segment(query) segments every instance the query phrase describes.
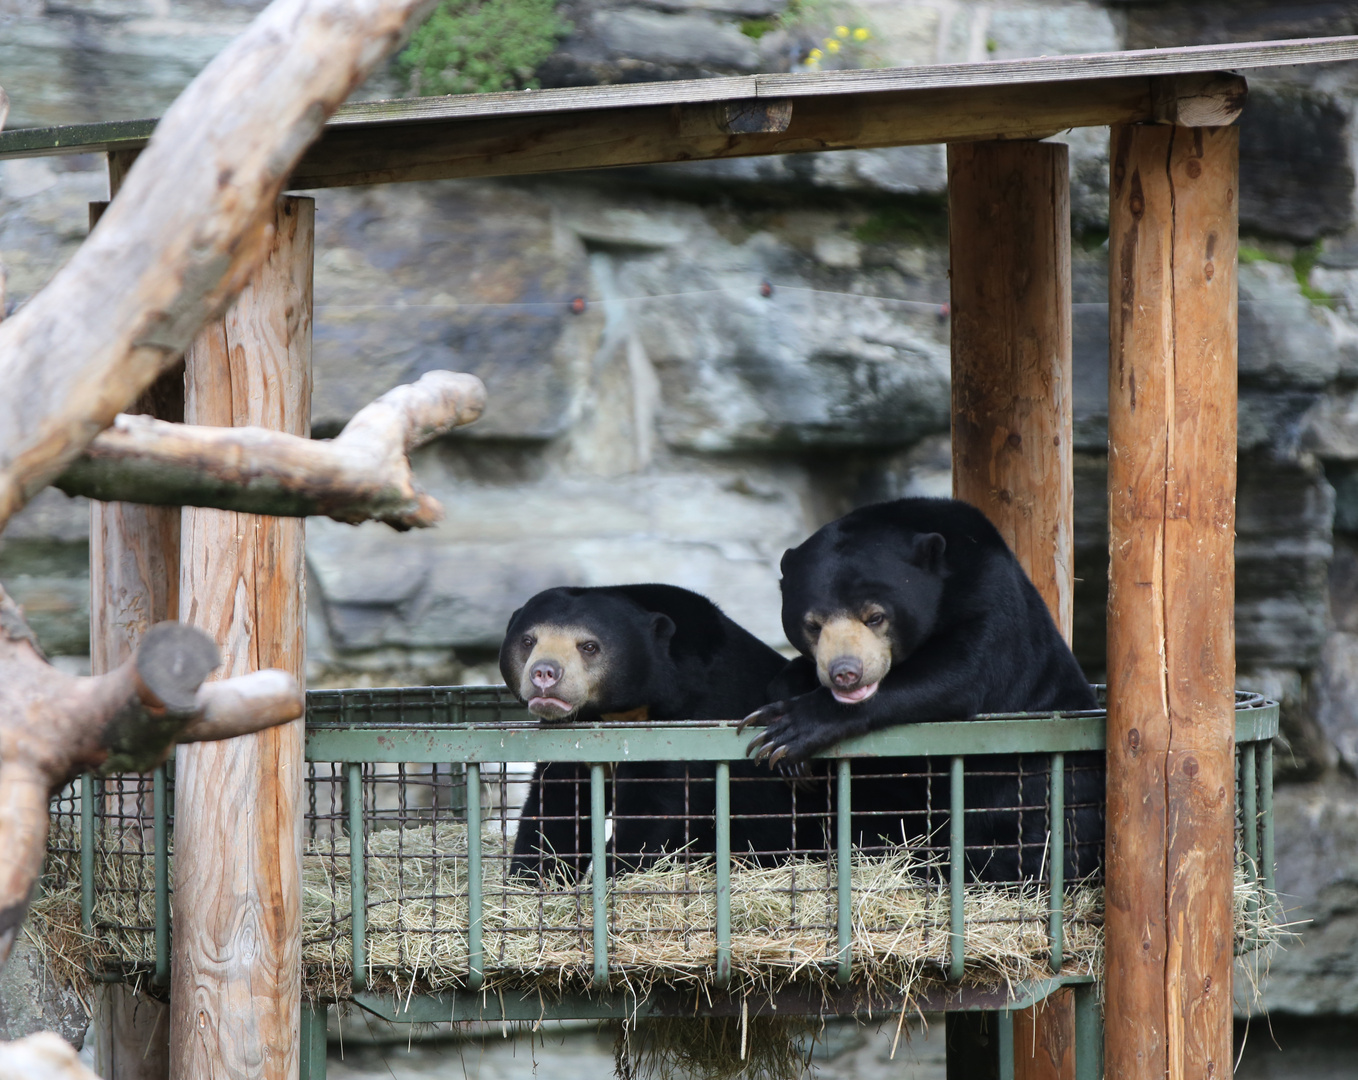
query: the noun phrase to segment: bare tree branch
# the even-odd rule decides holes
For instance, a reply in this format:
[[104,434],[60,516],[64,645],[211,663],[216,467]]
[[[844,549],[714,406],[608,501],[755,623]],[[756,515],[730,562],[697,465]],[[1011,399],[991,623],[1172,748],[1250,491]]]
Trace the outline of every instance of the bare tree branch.
[[173,364],[206,320],[222,311],[266,253],[274,203],[293,168],[324,122],[431,6],[432,0],[277,0],[206,67],[170,108],[92,234],[52,281],[0,329],[0,526],[54,478],[164,370]]
[[58,1035],[52,1032],[43,1032],[10,1042],[0,1042],[0,1080],[40,1080],[98,1080],[97,1076],[83,1065],[76,1051]]
[[138,415],[118,415],[112,428],[97,436],[85,453],[55,481],[64,492],[107,501],[203,506],[279,516],[324,515],[346,523],[377,519],[399,530],[432,525],[443,517],[442,506],[415,484],[408,455],[412,449],[449,430],[476,420],[485,405],[485,388],[476,376],[439,371],[426,373],[417,383],[396,387],[357,413],[335,440],[319,441],[254,427],[218,428],[169,423]]
[[201,630],[168,621],[149,629],[136,653],[121,667],[103,676],[81,678],[60,672],[44,659],[17,605],[0,589],[0,820],[0,968],[4,963],[21,925],[43,863],[48,825],[48,800],[55,791],[86,768],[109,772],[144,771],[163,761],[176,741],[222,738],[255,731],[302,716],[305,697],[293,678],[282,671],[265,671],[204,685],[203,680],[221,660],[215,644]]

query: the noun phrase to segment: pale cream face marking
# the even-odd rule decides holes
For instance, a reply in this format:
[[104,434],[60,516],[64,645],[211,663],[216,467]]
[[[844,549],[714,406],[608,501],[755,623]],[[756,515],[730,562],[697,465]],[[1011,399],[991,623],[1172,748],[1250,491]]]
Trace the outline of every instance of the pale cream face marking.
[[[571,717],[587,702],[598,699],[598,692],[608,672],[608,661],[601,651],[591,654],[581,650],[581,645],[598,641],[592,631],[582,626],[558,626],[540,623],[524,633],[536,639],[520,674],[519,696],[528,703],[529,711],[540,719],[560,721]],[[532,677],[533,667],[544,661],[555,663],[562,673],[556,684],[544,688],[535,684]]]
[[[863,610],[853,613],[845,611],[836,612],[826,617],[809,617],[807,623],[808,634],[814,643],[814,653],[819,681],[842,703],[850,704],[865,700],[873,695],[892,665],[892,652],[889,621],[884,610],[876,605],[867,605]],[[830,668],[834,661],[843,657],[852,657],[862,665],[862,674],[857,688],[847,694],[837,688],[831,679]]]

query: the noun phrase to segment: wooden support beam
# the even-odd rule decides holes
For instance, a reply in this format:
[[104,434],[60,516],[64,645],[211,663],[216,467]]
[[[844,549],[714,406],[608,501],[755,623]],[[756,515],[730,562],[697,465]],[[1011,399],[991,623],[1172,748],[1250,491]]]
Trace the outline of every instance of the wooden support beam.
[[[264,733],[223,742],[181,747],[177,759],[171,1015],[171,1074],[177,1077],[288,1080],[297,1075],[300,1008],[300,880],[304,726],[299,720]],[[279,204],[268,258],[224,317],[202,330],[186,357],[186,422],[221,426],[256,425],[304,436],[309,433],[314,203],[309,199],[285,198]],[[224,675],[277,666],[304,679],[304,522],[211,509],[185,509],[182,528],[180,605],[182,619],[205,629],[222,644]]]
[[991,142],[951,146],[948,154],[951,305],[953,495],[979,507],[998,528],[1041,593],[1068,642],[1072,623],[1073,500],[1070,221],[1067,147],[1061,143]]
[[[1073,518],[1071,278],[1068,149],[1063,143],[989,142],[949,146],[948,160],[951,306],[953,495],[982,509],[1003,535],[1043,597],[1065,639],[1070,642],[1073,613]],[[1074,1080],[1074,998],[1067,990],[1014,1016],[1015,1080]]]
[[[178,617],[180,514],[178,507],[148,506],[130,503],[90,501],[91,674],[100,675],[117,669],[132,655],[150,625]],[[99,987],[94,1022],[96,1069],[107,1080],[168,1080],[168,1006],[120,982]],[[183,421],[183,371],[177,368],[160,377],[129,411],[172,422]],[[106,808],[119,815],[136,814],[134,800],[124,798],[115,785]],[[110,194],[116,194],[124,174],[116,155],[109,155]],[[108,203],[90,204],[90,228],[94,227]],[[150,837],[151,828],[128,835]]]
[[1126,125],[1111,132],[1110,259],[1108,714],[1108,844],[1106,896],[1106,1071],[1113,1080],[1229,1076],[1231,1071],[1232,967],[1234,584],[1233,536],[1235,519],[1238,133],[1234,128],[1159,128]]
[[1220,123],[1232,123],[1244,102],[1245,83],[1238,75],[1211,73],[1180,76],[1109,78],[1094,82],[951,87],[805,96],[769,103],[773,114],[749,123],[725,103],[681,102],[559,112],[405,120],[401,124],[343,123],[327,127],[320,141],[302,158],[289,183],[295,189],[460,177],[479,177],[828,150],[1003,139],[1036,139],[1073,127],[1157,120],[1184,107],[1210,111]]

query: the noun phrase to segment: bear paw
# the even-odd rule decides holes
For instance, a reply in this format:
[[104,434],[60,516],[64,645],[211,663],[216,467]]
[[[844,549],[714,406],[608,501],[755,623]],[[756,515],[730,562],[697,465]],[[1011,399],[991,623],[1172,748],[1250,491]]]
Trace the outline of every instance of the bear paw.
[[736,730],[742,731],[749,725],[763,726],[764,730],[747,745],[747,755],[755,762],[767,761],[769,766],[785,773],[789,767],[799,766],[808,759],[837,742],[844,734],[835,727],[800,716],[796,700],[771,703],[754,712],[741,721]]

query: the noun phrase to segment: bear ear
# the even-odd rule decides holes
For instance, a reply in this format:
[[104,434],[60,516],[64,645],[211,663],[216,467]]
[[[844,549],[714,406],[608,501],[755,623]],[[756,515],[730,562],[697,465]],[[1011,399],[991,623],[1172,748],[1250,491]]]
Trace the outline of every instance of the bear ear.
[[786,575],[788,571],[789,558],[793,555],[794,549],[786,549],[783,554],[780,560],[780,573]]
[[946,547],[945,537],[935,532],[918,536],[915,543],[914,560],[917,565],[929,572],[937,574],[942,572],[944,565],[944,554]]
[[670,618],[662,613],[653,613],[651,617],[652,631],[657,641],[667,647],[676,632],[676,625]]
[[520,607],[511,615],[506,628],[506,634],[508,634],[509,630],[522,615],[524,608]]

